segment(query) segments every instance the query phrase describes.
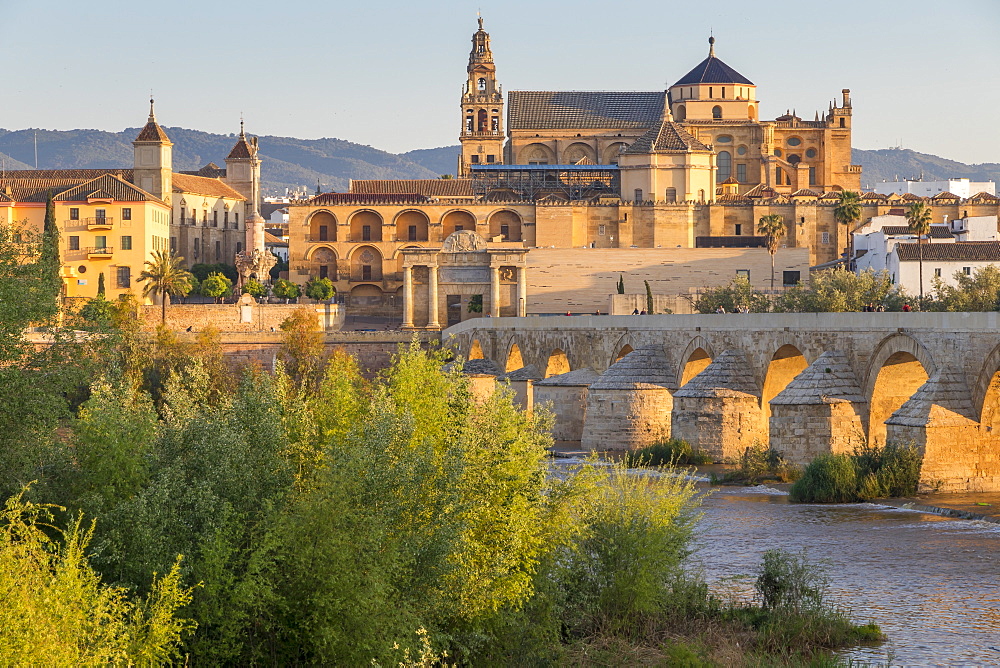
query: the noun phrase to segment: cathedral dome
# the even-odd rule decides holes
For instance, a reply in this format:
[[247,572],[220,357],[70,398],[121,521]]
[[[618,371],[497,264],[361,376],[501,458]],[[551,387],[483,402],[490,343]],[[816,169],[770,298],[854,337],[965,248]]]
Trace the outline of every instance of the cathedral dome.
[[709,37],[710,51],[709,56],[673,85],[673,86],[704,84],[733,84],[754,86],[752,82],[716,57],[714,53],[714,37]]

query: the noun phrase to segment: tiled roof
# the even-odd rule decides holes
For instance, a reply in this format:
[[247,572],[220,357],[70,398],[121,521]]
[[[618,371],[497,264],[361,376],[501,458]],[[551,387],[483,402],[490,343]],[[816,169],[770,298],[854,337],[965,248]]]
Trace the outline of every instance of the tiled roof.
[[708,147],[689,133],[678,124],[668,120],[663,120],[658,127],[654,127],[630,145],[623,153],[628,154],[641,154],[682,151],[711,151]]
[[236,159],[250,159],[252,156],[251,150],[245,136],[241,135],[237,142],[225,160]]
[[99,177],[63,191],[54,197],[54,201],[85,201],[91,198],[109,198],[115,201],[127,202],[160,201],[154,196],[142,190],[133,184],[116,175],[107,173]]
[[745,193],[744,192],[744,197],[751,198],[773,198],[779,193],[765,184],[758,184],[758,185]]
[[936,195],[931,198],[932,200],[955,199],[961,199],[960,197],[950,192],[944,191]]
[[[930,237],[940,239],[950,239],[954,237],[947,226],[939,225],[932,225],[930,228]],[[881,229],[884,235],[915,235],[908,226],[883,226]]]
[[327,205],[354,204],[403,204],[417,202],[427,202],[428,198],[417,193],[389,194],[336,193],[325,193],[316,196],[309,200],[309,204],[318,206]]
[[355,194],[404,195],[416,194],[428,197],[473,197],[472,184],[471,179],[459,178],[447,179],[388,180],[350,180],[349,193]]
[[973,201],[980,202],[978,201],[993,203],[1000,202],[1000,197],[991,194],[986,192],[980,192],[970,197],[968,201]]
[[50,194],[54,195],[104,175],[111,174],[129,181],[132,177],[132,169],[68,169],[66,170],[8,170],[0,180],[0,190],[8,195],[11,200],[18,202],[45,202]]
[[653,126],[660,120],[664,104],[664,92],[650,92],[566,91],[562,92],[540,91],[511,91],[508,96],[508,128],[512,130],[561,129],[647,129]]
[[214,197],[220,197],[245,200],[244,196],[230,186],[215,178],[209,178],[182,173],[174,173],[172,178],[173,184],[173,191],[178,193],[185,192]]
[[819,197],[819,193],[807,188],[803,188],[796,191],[792,193],[791,197]]
[[182,171],[179,173],[183,174],[211,178],[224,178],[227,174],[226,169],[218,167],[215,163],[211,162],[205,166],[196,171]]
[[266,245],[277,246],[287,246],[288,242],[285,241],[281,238],[265,230],[265,236],[264,240]]
[[725,184],[739,184],[739,181],[734,177],[731,176],[721,183]]
[[1000,261],[1000,241],[973,241],[942,244],[921,244],[919,249],[917,243],[903,243],[896,245],[895,251],[901,261],[917,261],[922,255],[923,261]]
[[905,201],[922,201],[925,199],[918,195],[911,193],[904,193],[901,198]]
[[864,200],[883,200],[888,199],[886,195],[873,192],[867,192],[862,194],[861,199]]
[[829,200],[839,200],[840,196],[840,191],[828,191],[821,196],[820,199]]
[[154,122],[150,122],[141,130],[135,141],[139,142],[146,141],[170,143],[169,138],[160,126]]
[[713,55],[709,56],[673,85],[716,84],[733,84],[754,85],[751,81]]

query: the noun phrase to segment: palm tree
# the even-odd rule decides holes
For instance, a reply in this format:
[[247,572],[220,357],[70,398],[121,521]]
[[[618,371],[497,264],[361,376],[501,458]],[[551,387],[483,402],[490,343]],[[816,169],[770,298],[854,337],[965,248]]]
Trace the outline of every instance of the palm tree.
[[783,217],[776,214],[764,215],[759,219],[756,230],[758,234],[765,236],[766,240],[767,249],[771,257],[771,290],[774,291],[775,255],[782,240],[786,234],[786,227],[783,221]]
[[166,309],[171,295],[178,296],[184,296],[190,291],[192,274],[182,267],[183,257],[173,255],[170,251],[157,250],[152,253],[153,259],[145,262],[146,268],[139,274],[137,281],[146,283],[142,296],[147,297],[151,295],[160,297],[162,306],[161,321],[165,323]]
[[922,267],[922,240],[924,236],[929,234],[932,217],[932,212],[925,202],[915,202],[908,207],[906,215],[907,223],[910,231],[917,235],[919,274],[920,300],[920,307],[923,308],[924,296],[924,289]]
[[842,224],[846,227],[848,246],[847,269],[851,271],[853,263],[853,232],[854,224],[861,219],[862,213],[862,203],[858,193],[851,191],[842,191],[839,195],[839,200],[837,205],[834,209],[834,217],[837,223]]

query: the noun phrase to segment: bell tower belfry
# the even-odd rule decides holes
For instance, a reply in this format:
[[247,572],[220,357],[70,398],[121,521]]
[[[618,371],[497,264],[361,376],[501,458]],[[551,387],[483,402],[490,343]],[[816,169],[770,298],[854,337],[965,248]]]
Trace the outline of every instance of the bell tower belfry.
[[496,80],[496,70],[490,46],[490,36],[483,28],[483,20],[480,16],[478,20],[479,29],[472,36],[472,48],[467,69],[468,78],[463,90],[461,104],[463,124],[460,139],[462,150],[458,165],[458,177],[469,177],[471,165],[502,163],[504,137],[503,122],[503,93]]

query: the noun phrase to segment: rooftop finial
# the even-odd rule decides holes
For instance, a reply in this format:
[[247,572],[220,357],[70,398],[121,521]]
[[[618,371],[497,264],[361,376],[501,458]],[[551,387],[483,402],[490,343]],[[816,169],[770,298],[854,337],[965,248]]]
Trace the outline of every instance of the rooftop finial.
[[483,19],[481,15],[481,13],[477,12],[478,20],[478,24],[479,30],[483,30],[484,28],[483,23]]
[[710,49],[709,53],[709,57],[713,57],[715,56],[714,52],[714,48],[715,38],[710,34],[709,40]]
[[241,112],[240,127],[241,125],[240,137],[245,139],[244,122],[243,113]]
[[149,122],[155,122],[154,105],[154,99],[151,91],[150,100],[150,108],[149,119],[148,117]]

